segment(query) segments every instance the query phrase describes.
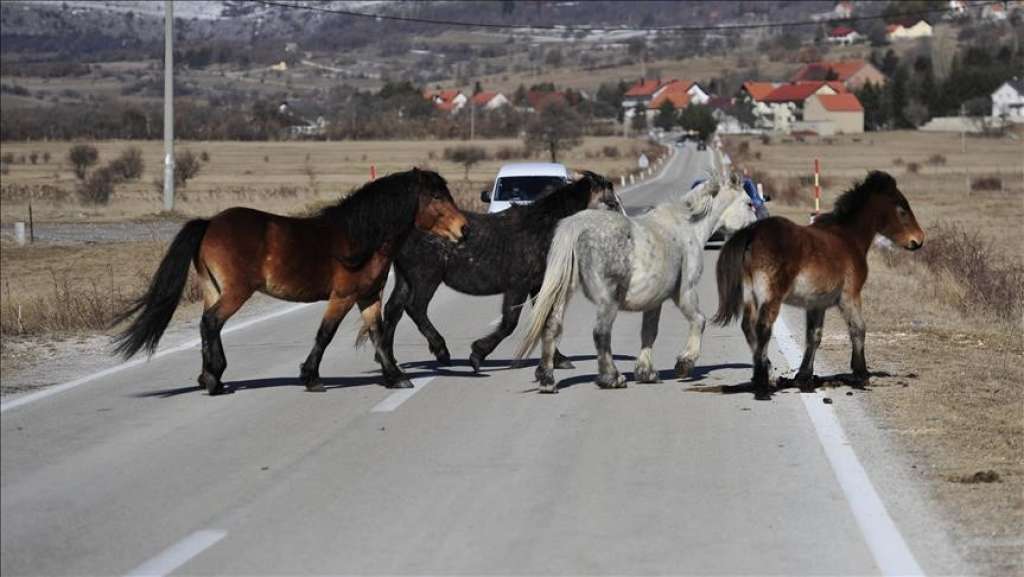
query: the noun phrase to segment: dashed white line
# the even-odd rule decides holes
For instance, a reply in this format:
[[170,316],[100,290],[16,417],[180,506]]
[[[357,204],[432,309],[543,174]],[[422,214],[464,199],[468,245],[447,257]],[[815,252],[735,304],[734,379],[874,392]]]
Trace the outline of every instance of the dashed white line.
[[402,404],[418,392],[437,376],[422,377],[411,379],[413,387],[411,388],[397,390],[381,401],[370,410],[374,413],[387,412],[391,412],[395,410]]
[[[848,441],[832,406],[824,403],[822,392],[811,394],[799,394],[805,409],[812,423],[830,464],[868,546],[882,574],[886,576],[925,575],[898,529]],[[793,337],[782,315],[779,315],[773,330],[779,347],[791,367],[798,367],[802,359],[802,350]]]
[[224,538],[227,533],[222,530],[202,530],[191,534],[141,565],[127,575],[131,577],[164,577]]
[[[201,343],[201,339],[194,339],[167,349],[161,350],[148,358],[142,358],[122,363],[117,365],[63,384],[53,386],[37,392],[17,397],[9,401],[0,403],[0,413],[58,394],[95,380],[144,363],[149,360],[159,358],[196,347]],[[228,334],[268,320],[288,314],[308,306],[313,303],[301,303],[225,328],[221,334]]]

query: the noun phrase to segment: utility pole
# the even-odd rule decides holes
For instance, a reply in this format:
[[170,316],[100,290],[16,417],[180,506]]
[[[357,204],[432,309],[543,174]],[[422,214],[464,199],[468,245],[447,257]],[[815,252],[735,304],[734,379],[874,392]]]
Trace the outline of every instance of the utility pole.
[[471,98],[469,102],[470,110],[470,136],[469,140],[473,141],[475,137],[475,104]]
[[163,198],[165,211],[172,211],[174,207],[174,137],[173,132],[174,126],[173,93],[173,0],[165,0],[165,59],[164,114],[164,140],[165,156]]

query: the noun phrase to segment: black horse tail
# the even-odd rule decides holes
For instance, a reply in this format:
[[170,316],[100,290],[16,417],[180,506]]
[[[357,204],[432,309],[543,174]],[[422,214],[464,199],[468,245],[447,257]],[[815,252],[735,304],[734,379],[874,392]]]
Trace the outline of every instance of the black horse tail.
[[177,307],[186,284],[190,265],[196,257],[210,221],[203,219],[195,219],[186,223],[173,240],[146,292],[113,320],[112,327],[135,316],[130,325],[113,339],[115,352],[129,359],[144,348],[149,355],[153,354]]
[[744,259],[748,248],[753,239],[755,226],[748,226],[735,233],[724,245],[720,251],[716,267],[716,274],[719,299],[719,307],[711,322],[723,326],[728,324],[738,317],[743,303],[743,293]]

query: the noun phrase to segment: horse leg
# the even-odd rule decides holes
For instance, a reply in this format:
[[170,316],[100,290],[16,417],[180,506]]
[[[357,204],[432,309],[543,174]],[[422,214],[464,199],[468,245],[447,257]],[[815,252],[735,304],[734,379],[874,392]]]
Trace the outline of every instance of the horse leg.
[[599,374],[595,383],[602,388],[622,388],[626,386],[625,377],[619,373],[614,363],[611,347],[611,330],[618,311],[618,304],[614,300],[606,299],[599,306],[595,327],[593,331],[593,338],[598,357],[598,364]]
[[440,279],[423,281],[412,286],[412,296],[406,305],[405,310],[416,325],[420,333],[427,339],[429,349],[441,365],[447,366],[451,363],[449,350],[443,337],[435,327],[427,316],[428,306],[440,283]]
[[699,309],[699,301],[697,291],[691,288],[683,291],[676,300],[676,304],[688,321],[690,326],[690,331],[685,350],[678,356],[675,368],[679,379],[684,379],[691,373],[701,352],[702,344],[702,336],[706,326],[706,318]]
[[320,381],[319,368],[324,351],[332,340],[341,322],[352,307],[354,299],[350,297],[342,298],[332,295],[329,302],[316,336],[314,345],[306,359],[300,366],[300,380],[309,392],[324,392],[325,389]]
[[646,383],[654,383],[659,382],[658,373],[654,365],[652,348],[657,336],[661,310],[660,304],[654,308],[643,312],[641,339],[642,348],[635,364],[635,374],[637,382]]
[[[575,364],[556,347],[554,353],[553,364],[555,369],[571,369],[575,368]],[[536,298],[539,289],[531,292],[530,295],[531,298]],[[513,325],[513,331],[515,326]]]
[[[393,349],[394,337],[397,326],[401,319],[410,297],[411,287],[405,277],[396,267],[394,271],[395,284],[392,292],[385,306],[382,324],[382,347],[392,362],[395,362]],[[375,354],[375,361],[380,362],[379,355]]]
[[201,344],[203,364],[202,372],[198,378],[199,387],[205,387],[209,395],[213,396],[225,392],[221,378],[226,368],[227,364],[220,335],[222,328],[227,321],[244,303],[251,296],[251,292],[232,292],[227,290],[211,305],[206,307],[200,322]]
[[542,393],[558,393],[554,374],[555,353],[557,350],[557,343],[563,331],[563,322],[564,314],[569,302],[568,295],[564,301],[556,301],[546,319],[542,335],[542,356],[535,372],[536,379],[539,383],[538,391]]
[[806,309],[805,353],[796,377],[797,384],[802,392],[810,392],[814,390],[813,373],[814,357],[819,346],[822,334],[822,328],[825,315],[825,309]]
[[861,302],[859,297],[849,297],[845,295],[839,301],[840,311],[848,326],[852,349],[851,362],[851,369],[855,380],[863,384],[869,380],[869,375],[866,364],[864,348],[864,343],[866,328],[861,309]]
[[375,348],[377,359],[381,366],[386,388],[412,388],[413,386],[404,373],[398,366],[397,362],[390,358],[382,348],[381,321],[381,301],[379,295],[374,295],[358,302],[360,308],[365,330]]
[[754,353],[754,375],[753,384],[756,391],[763,394],[772,388],[770,382],[771,364],[767,357],[767,349],[771,337],[773,325],[779,313],[781,305],[781,300],[771,300],[761,305],[754,328],[756,343]]
[[526,291],[512,290],[504,293],[502,305],[502,315],[498,327],[488,335],[473,342],[471,348],[470,362],[475,372],[479,372],[482,361],[506,338],[514,331],[518,323],[522,304],[526,301]]

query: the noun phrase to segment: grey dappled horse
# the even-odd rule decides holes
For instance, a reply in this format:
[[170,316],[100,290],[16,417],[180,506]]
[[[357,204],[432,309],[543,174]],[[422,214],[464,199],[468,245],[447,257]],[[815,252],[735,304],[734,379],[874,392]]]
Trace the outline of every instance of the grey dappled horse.
[[569,300],[578,284],[582,284],[584,294],[599,308],[593,333],[599,366],[598,385],[603,388],[625,387],[625,379],[614,365],[611,349],[611,330],[618,310],[643,311],[642,348],[636,362],[635,375],[639,382],[657,382],[658,374],[653,364],[652,347],[656,337],[662,302],[671,298],[691,324],[686,348],[677,358],[676,369],[681,379],[690,373],[700,353],[705,317],[699,309],[696,287],[703,270],[703,246],[719,226],[732,233],[756,221],[755,211],[738,178],[726,172],[720,154],[717,150],[712,157],[714,168],[712,177],[692,191],[682,187],[669,198],[641,216],[630,217],[614,212],[585,211],[564,219],[558,225],[548,255],[546,273],[531,313],[528,333],[517,352],[517,358],[523,358],[543,337],[542,357],[536,371],[540,392],[557,393],[553,369],[554,351],[563,327],[563,317]]

